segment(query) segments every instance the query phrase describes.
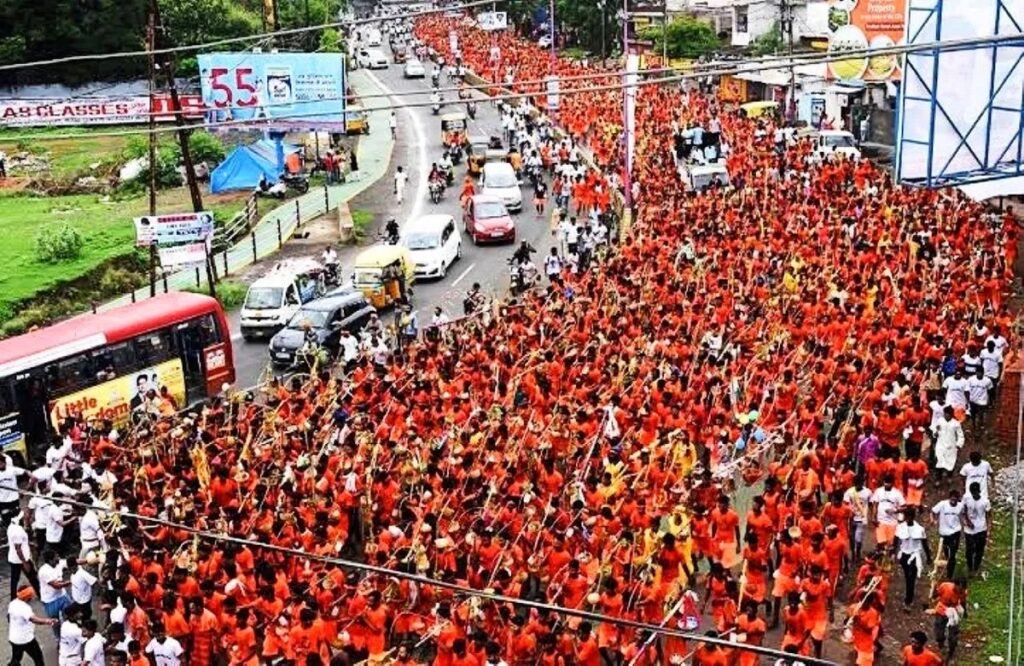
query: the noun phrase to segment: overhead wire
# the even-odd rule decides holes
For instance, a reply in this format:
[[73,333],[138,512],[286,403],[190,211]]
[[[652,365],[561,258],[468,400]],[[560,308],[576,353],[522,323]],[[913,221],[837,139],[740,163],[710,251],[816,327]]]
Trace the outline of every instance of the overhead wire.
[[236,37],[226,38],[203,43],[161,48],[160,49],[76,55],[36,61],[0,65],[0,71],[7,71],[86,61],[115,59],[120,58],[139,58],[154,55],[192,52],[222,46],[341,27],[378,23],[462,10],[482,6],[489,6],[506,0],[474,0],[448,7],[426,9],[396,15],[358,19],[339,20],[311,26],[305,26]]
[[[615,84],[559,90],[559,95],[573,95],[675,83],[712,76],[739,75],[783,67],[846,61],[854,58],[909,54],[928,51],[944,51],[981,46],[1005,44],[1024,47],[1024,33],[1010,35],[1002,35],[944,40],[877,48],[858,49],[839,53],[812,54],[772,57],[759,60],[724,64],[713,63],[690,72],[657,78],[639,78],[634,81],[623,81]],[[219,121],[191,126],[196,129],[222,127],[252,126],[256,129],[295,119],[322,117],[323,112],[291,113],[275,117]],[[145,128],[105,132],[91,132],[88,136],[99,137],[130,136],[144,134],[177,132],[178,127],[159,127],[152,130]],[[38,141],[80,138],[80,133],[70,134],[28,134],[3,137],[9,141],[31,140]],[[493,101],[508,101],[543,95],[544,90],[507,93],[489,97]],[[433,106],[431,101],[373,106],[371,110],[396,110],[401,108]],[[623,75],[621,70],[610,74],[605,72],[577,76],[584,78],[606,78]],[[401,91],[396,93],[375,95],[375,97],[390,97],[410,95],[423,95],[423,91]],[[468,87],[477,90],[504,87],[503,83],[486,83]],[[672,68],[659,68],[656,72],[677,71]],[[653,70],[636,72],[640,77]]]
[[[650,623],[615,617],[600,613],[579,609],[573,609],[553,604],[508,596],[417,574],[343,558],[310,553],[303,550],[207,530],[161,518],[133,513],[97,504],[44,494],[20,488],[15,491],[24,496],[41,498],[58,503],[140,521],[184,532],[204,540],[227,543],[258,549],[310,561],[333,565],[370,574],[402,579],[422,585],[442,588],[456,593],[506,604],[551,612],[600,623],[610,623],[630,628],[733,649],[740,648],[769,656],[788,660],[795,658],[792,654],[769,647],[734,643],[726,639],[697,634]],[[810,666],[837,666],[831,661],[799,656],[799,661]]]

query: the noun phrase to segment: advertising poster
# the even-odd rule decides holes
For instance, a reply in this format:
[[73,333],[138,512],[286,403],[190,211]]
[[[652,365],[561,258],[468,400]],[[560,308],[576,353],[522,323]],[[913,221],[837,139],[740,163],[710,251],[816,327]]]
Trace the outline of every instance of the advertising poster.
[[207,240],[170,247],[160,247],[158,253],[161,267],[166,271],[173,271],[182,268],[204,264],[208,253]]
[[[92,97],[75,100],[15,99],[0,99],[0,127],[59,126],[108,125],[148,123],[150,107],[149,98],[145,96],[118,98],[106,98]],[[179,101],[185,118],[194,119],[203,117],[202,97],[198,95],[179,95]],[[152,111],[157,114],[156,122],[170,122],[174,120],[172,100],[169,96],[158,96],[153,99]]]
[[508,26],[506,12],[482,12],[477,17],[477,21],[479,28],[486,31],[505,30]]
[[145,216],[134,218],[137,247],[147,247],[154,244],[162,246],[204,240],[213,232],[214,224],[213,214],[206,212],[152,216]]
[[181,360],[175,359],[82,390],[50,402],[51,423],[56,426],[68,417],[82,415],[86,420],[95,418],[108,419],[118,426],[124,425],[128,420],[131,412],[142,404],[147,392],[151,389],[158,393],[165,385],[179,408],[185,405],[186,392]]
[[340,129],[344,127],[344,109],[345,87],[344,58],[342,54],[282,53],[216,53],[199,55],[201,87],[207,122],[252,120],[270,127],[286,129]]
[[[906,27],[905,22],[906,0],[831,0],[828,11],[829,53],[834,54],[857,50],[893,47],[904,43]],[[843,80],[882,81],[900,79],[899,56],[894,54],[869,57],[859,57],[829,63],[829,73],[832,78]]]

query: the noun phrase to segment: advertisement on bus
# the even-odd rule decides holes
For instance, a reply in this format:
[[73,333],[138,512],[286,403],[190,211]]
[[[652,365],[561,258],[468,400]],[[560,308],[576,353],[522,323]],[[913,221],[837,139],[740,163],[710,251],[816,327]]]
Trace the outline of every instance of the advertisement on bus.
[[185,405],[186,391],[182,363],[178,358],[130,374],[118,377],[57,399],[50,402],[51,423],[56,427],[67,417],[82,416],[86,419],[108,419],[119,426],[127,422],[132,411],[141,406],[150,390],[159,395],[165,386],[174,403],[169,406],[176,410]]
[[[851,51],[892,48],[905,40],[906,22],[906,0],[831,0],[828,10],[829,54],[838,54]],[[867,57],[858,57],[829,63],[829,73],[832,78],[843,80],[879,81],[896,80],[900,79],[899,56],[894,53]]]
[[259,121],[261,125],[285,129],[344,129],[345,75],[343,54],[289,53],[215,53],[198,55],[200,78],[207,123],[230,121]]

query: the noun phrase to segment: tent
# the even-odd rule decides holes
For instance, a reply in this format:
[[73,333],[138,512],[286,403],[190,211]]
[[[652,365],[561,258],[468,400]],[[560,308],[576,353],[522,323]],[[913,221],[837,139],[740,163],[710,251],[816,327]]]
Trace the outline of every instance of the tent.
[[273,183],[284,170],[284,156],[293,153],[301,153],[302,147],[271,140],[263,139],[252,144],[235,149],[211,174],[211,192],[215,194],[231,190],[253,189],[257,187],[262,176],[266,176],[267,180]]

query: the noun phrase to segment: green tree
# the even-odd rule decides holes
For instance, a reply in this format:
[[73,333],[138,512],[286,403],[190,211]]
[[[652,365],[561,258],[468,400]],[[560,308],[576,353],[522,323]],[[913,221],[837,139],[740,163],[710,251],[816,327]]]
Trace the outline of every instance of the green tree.
[[603,0],[604,4],[600,5],[601,0],[558,0],[556,16],[556,22],[574,34],[577,45],[593,53],[601,53],[603,40],[606,52],[610,52],[613,45],[619,42],[617,22],[614,16],[620,3]]
[[768,32],[758,37],[751,43],[750,48],[751,54],[757,56],[763,56],[778,53],[782,48],[784,43],[779,23],[776,20]]
[[227,38],[251,35],[260,32],[262,26],[260,15],[230,0],[159,0],[161,16],[165,29],[164,36],[169,43],[176,46],[202,43]]
[[318,51],[326,53],[336,53],[344,51],[343,39],[338,31],[334,29],[325,29],[320,33]]
[[655,44],[654,48],[657,53],[663,49],[663,39],[667,44],[667,53],[669,57],[686,58],[695,58],[712,53],[721,47],[721,43],[711,23],[694,17],[682,16],[669,22],[664,31],[661,25],[652,25],[640,31],[639,36],[643,39],[653,40]]

